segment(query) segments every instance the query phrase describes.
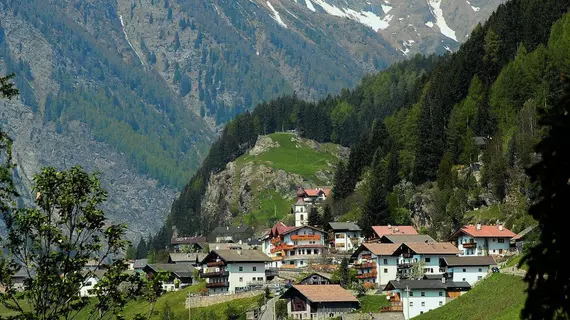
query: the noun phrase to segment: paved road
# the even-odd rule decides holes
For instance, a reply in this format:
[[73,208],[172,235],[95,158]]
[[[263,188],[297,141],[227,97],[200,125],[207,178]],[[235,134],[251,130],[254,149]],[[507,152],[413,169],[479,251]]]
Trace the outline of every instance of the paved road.
[[275,297],[267,301],[266,307],[267,307],[260,320],[273,320],[274,308],[274,302],[275,304],[277,297],[276,299]]

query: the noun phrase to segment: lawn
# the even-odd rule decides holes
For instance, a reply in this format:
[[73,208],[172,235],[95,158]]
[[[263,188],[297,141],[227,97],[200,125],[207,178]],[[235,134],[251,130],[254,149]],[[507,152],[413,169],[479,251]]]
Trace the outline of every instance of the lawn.
[[246,162],[251,162],[266,165],[276,169],[280,169],[290,173],[296,173],[317,184],[324,183],[316,176],[316,172],[320,170],[330,170],[328,163],[336,164],[338,161],[336,154],[336,145],[332,144],[321,144],[321,148],[316,150],[306,143],[299,140],[295,135],[288,133],[276,133],[268,135],[273,141],[279,142],[279,147],[270,149],[256,156],[252,156],[247,154],[237,159],[238,164]]
[[526,297],[525,291],[526,285],[523,281],[522,277],[504,274],[494,274],[481,282],[469,292],[439,308],[414,318],[418,320],[454,320],[458,319],[467,320],[508,320],[520,318],[520,312],[523,307]]
[[236,220],[237,223],[244,223],[251,226],[271,226],[277,221],[282,220],[290,212],[291,204],[292,206],[291,200],[284,198],[275,191],[270,190],[259,193],[256,193],[255,201],[252,205],[252,211],[244,215],[242,220]]
[[359,298],[361,308],[355,311],[354,313],[368,313],[370,312],[375,313],[379,313],[381,307],[389,305],[386,295],[365,295]]
[[[515,267],[519,268],[518,265],[521,260],[522,260],[523,256],[523,254],[518,254],[518,255],[511,257],[506,263],[504,267],[506,268],[511,267]],[[519,269],[528,270],[528,266],[525,262]]]

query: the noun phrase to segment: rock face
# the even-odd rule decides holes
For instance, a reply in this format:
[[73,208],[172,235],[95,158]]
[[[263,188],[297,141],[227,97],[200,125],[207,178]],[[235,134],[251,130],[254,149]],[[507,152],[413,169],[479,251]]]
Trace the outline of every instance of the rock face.
[[[255,161],[239,160],[228,163],[225,170],[211,176],[201,205],[203,217],[214,224],[221,223],[230,223],[234,219],[256,210],[261,198],[265,194],[270,193],[272,197],[282,199],[290,206],[294,205],[296,191],[299,186],[308,187],[315,187],[315,182],[301,175],[283,170],[273,168],[270,163],[266,165]],[[272,140],[270,136],[260,136],[255,146],[247,154],[257,156],[271,149],[280,147],[278,142]],[[334,177],[334,170],[320,170],[320,175],[326,179],[322,180],[330,186]],[[316,148],[320,148],[320,144],[311,140],[299,139],[299,143],[305,146],[311,145]],[[348,149],[338,146],[338,159],[346,159],[348,155]],[[278,216],[289,212],[277,212]]]

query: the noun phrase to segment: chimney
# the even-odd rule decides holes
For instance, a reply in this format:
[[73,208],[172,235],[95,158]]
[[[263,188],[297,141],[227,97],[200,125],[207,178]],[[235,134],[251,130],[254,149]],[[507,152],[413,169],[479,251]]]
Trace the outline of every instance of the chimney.
[[226,230],[229,230],[229,226],[225,227],[228,229]]
[[399,231],[398,227],[395,227],[394,231],[397,232]]
[[389,223],[387,227],[389,228],[387,229],[391,229],[391,227],[392,227]]
[[498,228],[500,231],[503,231],[503,226],[504,225],[500,224],[499,223]]
[[441,280],[444,285],[446,283],[446,279],[444,275]]
[[482,226],[481,223],[477,223],[476,226],[476,230],[481,230]]
[[237,250],[237,254],[240,255],[242,254],[242,251],[241,250]]

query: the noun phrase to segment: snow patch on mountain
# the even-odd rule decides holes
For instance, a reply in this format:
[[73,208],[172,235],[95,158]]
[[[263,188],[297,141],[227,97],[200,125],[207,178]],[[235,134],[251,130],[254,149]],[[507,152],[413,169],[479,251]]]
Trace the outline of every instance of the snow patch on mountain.
[[376,31],[385,29],[389,27],[389,22],[393,19],[393,15],[386,15],[382,18],[373,12],[369,11],[361,11],[359,12],[349,8],[339,8],[333,5],[329,4],[323,0],[311,0],[321,7],[324,11],[330,15],[348,18],[356,21],[371,28]]
[[443,11],[440,6],[441,4],[441,0],[427,0],[430,10],[436,19],[436,23],[439,28],[441,33],[447,37],[457,42],[457,38],[454,30],[449,27],[446,22],[443,13]]
[[312,11],[315,12],[316,12],[316,9],[311,1],[312,0],[305,0],[307,8]]
[[431,21],[429,21],[425,23],[426,26],[430,28],[433,28],[434,27],[434,23]]
[[476,7],[471,4],[470,1],[465,1],[468,2],[466,3],[470,5],[473,10],[473,11],[477,12],[481,9],[478,7]]
[[383,12],[387,14],[392,8],[392,6],[388,5],[381,5]]
[[287,26],[283,21],[281,18],[279,13],[268,0],[266,3],[273,13],[273,14],[272,18],[279,23],[282,27],[287,28]]
[[145,64],[143,60],[130,41],[128,37],[128,35],[126,31],[124,21],[122,15],[119,15],[120,22],[122,27],[122,30],[124,34],[126,40],[129,45],[139,59],[142,65],[144,66]]

